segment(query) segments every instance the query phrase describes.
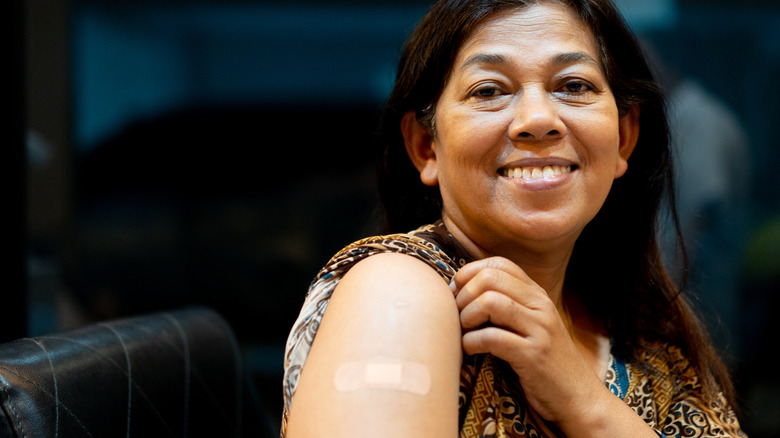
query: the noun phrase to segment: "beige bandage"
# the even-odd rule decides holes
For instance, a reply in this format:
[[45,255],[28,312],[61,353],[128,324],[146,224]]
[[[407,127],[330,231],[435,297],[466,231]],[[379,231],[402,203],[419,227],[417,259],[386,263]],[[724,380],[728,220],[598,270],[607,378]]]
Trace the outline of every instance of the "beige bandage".
[[374,359],[366,361],[345,363],[337,368],[334,378],[334,385],[339,392],[350,392],[364,390],[393,390],[425,395],[430,391],[431,383],[430,371],[422,364],[405,361],[389,359]]

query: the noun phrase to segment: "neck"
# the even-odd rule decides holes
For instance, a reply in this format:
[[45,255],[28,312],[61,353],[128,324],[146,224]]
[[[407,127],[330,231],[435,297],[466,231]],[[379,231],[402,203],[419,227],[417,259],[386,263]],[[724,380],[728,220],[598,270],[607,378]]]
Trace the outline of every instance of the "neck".
[[490,249],[474,241],[470,238],[457,227],[445,216],[443,220],[448,230],[454,237],[474,259],[482,259],[490,257],[499,256],[509,259],[520,267],[531,279],[545,290],[563,316],[563,290],[566,271],[574,246],[574,242],[555,245],[544,245],[545,250],[536,250],[527,246],[515,244],[509,245],[505,251]]

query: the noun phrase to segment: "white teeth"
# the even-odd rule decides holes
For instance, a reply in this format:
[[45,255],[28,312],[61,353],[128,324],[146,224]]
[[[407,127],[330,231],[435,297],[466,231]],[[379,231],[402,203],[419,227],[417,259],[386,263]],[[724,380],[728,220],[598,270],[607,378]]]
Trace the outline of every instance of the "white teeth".
[[553,165],[555,166],[533,167],[519,167],[505,170],[504,175],[510,178],[535,179],[550,178],[559,175],[571,172],[571,166],[561,166]]

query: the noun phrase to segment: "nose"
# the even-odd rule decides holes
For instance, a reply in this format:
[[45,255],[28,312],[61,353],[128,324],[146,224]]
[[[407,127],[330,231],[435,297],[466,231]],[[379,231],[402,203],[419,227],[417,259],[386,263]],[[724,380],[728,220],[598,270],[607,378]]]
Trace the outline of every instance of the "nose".
[[513,105],[513,118],[509,126],[508,135],[513,140],[523,140],[528,141],[558,138],[565,135],[567,128],[560,116],[556,102],[542,87],[525,89]]

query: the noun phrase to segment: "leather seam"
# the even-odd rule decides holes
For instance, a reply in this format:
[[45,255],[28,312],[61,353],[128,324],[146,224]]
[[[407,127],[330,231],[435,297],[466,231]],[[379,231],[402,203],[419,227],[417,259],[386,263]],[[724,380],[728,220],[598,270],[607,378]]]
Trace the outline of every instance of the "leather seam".
[[127,408],[127,416],[126,437],[130,437],[131,416],[132,408],[132,391],[133,387],[132,372],[132,366],[128,349],[120,333],[111,325],[107,323],[100,323],[99,325],[108,329],[115,335],[122,347],[126,363],[126,373],[128,385]]
[[0,388],[0,390],[5,394],[5,398],[7,401],[7,403],[3,403],[3,407],[6,408],[13,414],[12,417],[18,430],[21,434],[21,438],[25,438],[27,435],[20,417],[13,405],[10,394],[5,386]]
[[14,369],[1,365],[0,366],[0,370],[3,370],[23,380],[31,385],[50,398],[54,400],[57,405],[62,407],[86,433],[90,436],[92,436],[90,432],[73,411],[64,404],[55,399],[52,394],[36,382],[15,371]]
[[50,368],[54,391],[55,407],[55,438],[59,438],[60,414],[60,408],[59,394],[56,370],[55,369],[54,364],[48,351],[43,343],[43,339],[39,340],[31,338],[27,338],[25,339],[37,345],[43,352],[48,362]]

